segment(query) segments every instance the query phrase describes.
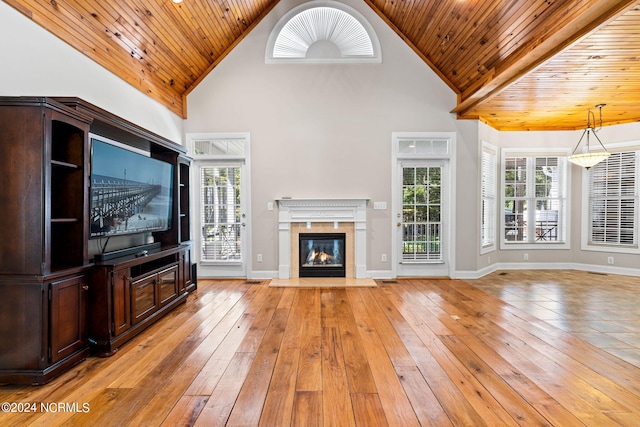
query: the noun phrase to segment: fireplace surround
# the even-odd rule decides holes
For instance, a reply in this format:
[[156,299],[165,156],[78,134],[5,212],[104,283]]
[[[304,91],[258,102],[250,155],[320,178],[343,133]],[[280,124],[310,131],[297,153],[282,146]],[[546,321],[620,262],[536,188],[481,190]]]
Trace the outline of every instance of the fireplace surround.
[[344,233],[346,259],[345,278],[367,278],[366,257],[366,227],[367,223],[366,214],[367,199],[298,199],[284,198],[278,200],[279,234],[278,240],[279,254],[279,266],[278,277],[282,279],[299,278],[299,233]]

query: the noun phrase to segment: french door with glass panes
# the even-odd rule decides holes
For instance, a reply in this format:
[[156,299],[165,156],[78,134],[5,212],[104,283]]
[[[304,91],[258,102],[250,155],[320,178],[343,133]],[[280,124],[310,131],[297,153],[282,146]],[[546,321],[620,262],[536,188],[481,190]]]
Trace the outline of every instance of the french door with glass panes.
[[246,197],[243,190],[243,165],[203,164],[199,166],[200,184],[200,225],[201,233],[199,245],[200,262],[202,266],[212,268],[226,276],[232,275],[238,277],[246,277],[246,229],[247,221],[244,203]]
[[399,175],[396,185],[400,186],[397,214],[397,230],[398,276],[448,276],[448,241],[447,226],[449,210],[448,205],[448,185],[446,162],[425,160],[426,161],[402,161],[398,169]]

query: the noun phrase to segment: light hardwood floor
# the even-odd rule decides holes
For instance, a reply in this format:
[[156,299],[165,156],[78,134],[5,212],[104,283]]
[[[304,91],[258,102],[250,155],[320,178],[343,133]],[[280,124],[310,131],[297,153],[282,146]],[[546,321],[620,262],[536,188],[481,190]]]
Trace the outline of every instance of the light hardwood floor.
[[577,271],[537,270],[533,271],[501,271],[470,282],[481,289],[522,310],[635,365],[640,367],[640,277],[623,276]]
[[[553,318],[544,320],[523,308],[528,294],[538,296],[550,284],[572,283],[586,273],[554,272],[536,284],[536,273],[523,272],[520,281],[516,272],[495,273],[478,281],[432,280],[399,280],[395,283],[381,282],[374,288],[323,289],[269,288],[268,282],[250,283],[241,280],[201,281],[186,303],[126,345],[110,358],[90,358],[44,387],[1,385],[0,402],[67,403],[58,412],[0,413],[0,425],[201,426],[289,426],[356,425],[360,426],[465,425],[473,426],[532,425],[576,426],[640,425],[640,368],[584,341]],[[598,307],[602,294],[597,291],[583,308],[571,306],[587,302],[568,298],[553,301],[566,306],[541,305],[550,311],[599,313],[614,308],[608,300]],[[619,288],[622,307],[637,317],[623,318],[638,325],[638,307],[625,304],[637,297],[640,279]],[[576,286],[572,293],[576,298],[589,290]]]

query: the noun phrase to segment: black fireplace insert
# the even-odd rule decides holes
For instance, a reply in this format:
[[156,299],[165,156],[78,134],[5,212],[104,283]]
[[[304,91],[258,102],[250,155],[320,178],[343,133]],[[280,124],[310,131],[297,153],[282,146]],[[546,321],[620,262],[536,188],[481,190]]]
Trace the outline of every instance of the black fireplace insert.
[[346,273],[345,262],[345,233],[299,233],[299,277],[345,277]]

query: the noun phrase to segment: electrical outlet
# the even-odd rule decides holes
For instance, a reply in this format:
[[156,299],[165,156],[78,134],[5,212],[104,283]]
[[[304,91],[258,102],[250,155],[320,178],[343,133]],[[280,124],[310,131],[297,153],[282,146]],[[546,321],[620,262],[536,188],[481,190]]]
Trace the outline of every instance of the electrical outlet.
[[607,261],[609,265],[610,264],[614,264],[614,257],[608,257]]
[[524,253],[524,256],[523,257],[525,261],[528,261],[529,258],[528,253]]
[[262,254],[257,254],[257,262],[261,262],[263,261],[263,257]]
[[491,258],[489,255],[487,258],[487,263],[490,264],[491,262]]
[[383,253],[382,255],[381,253],[381,260],[382,262],[386,262],[387,260],[387,254]]

